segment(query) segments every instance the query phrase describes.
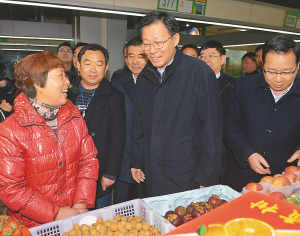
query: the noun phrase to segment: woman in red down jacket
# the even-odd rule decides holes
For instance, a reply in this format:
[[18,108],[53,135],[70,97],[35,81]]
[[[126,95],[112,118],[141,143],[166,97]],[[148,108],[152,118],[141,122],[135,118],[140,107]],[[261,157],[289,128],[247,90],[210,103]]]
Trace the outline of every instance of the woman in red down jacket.
[[0,198],[8,208],[7,214],[16,220],[20,221],[28,228],[52,221],[69,217],[86,212],[88,208],[94,207],[99,165],[96,158],[97,151],[87,129],[86,125],[79,111],[67,98],[67,92],[69,81],[64,74],[65,64],[55,55],[47,51],[46,53],[29,55],[18,63],[15,72],[17,88],[23,92],[14,100],[14,113],[0,124]]

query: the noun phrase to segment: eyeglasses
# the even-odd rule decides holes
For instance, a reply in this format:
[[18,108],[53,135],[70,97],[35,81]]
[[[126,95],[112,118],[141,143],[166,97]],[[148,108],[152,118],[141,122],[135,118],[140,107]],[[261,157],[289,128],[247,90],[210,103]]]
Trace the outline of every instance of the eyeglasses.
[[60,53],[72,53],[72,50],[67,49],[69,50],[67,50],[61,49],[57,51]]
[[267,71],[263,69],[264,73],[269,76],[277,76],[275,75],[289,76],[293,74],[294,74],[297,69],[297,65],[294,71],[283,72],[279,72]]
[[172,36],[169,37],[169,38],[164,41],[158,41],[151,44],[150,43],[143,43],[141,44],[141,48],[145,51],[146,51],[150,50],[151,46],[152,45],[154,48],[159,49],[163,48],[164,47],[164,43],[169,40]]
[[205,56],[203,55],[199,57],[200,59],[204,61],[204,59],[205,61],[207,57],[210,61],[211,60],[216,57],[220,57],[221,56],[211,55]]

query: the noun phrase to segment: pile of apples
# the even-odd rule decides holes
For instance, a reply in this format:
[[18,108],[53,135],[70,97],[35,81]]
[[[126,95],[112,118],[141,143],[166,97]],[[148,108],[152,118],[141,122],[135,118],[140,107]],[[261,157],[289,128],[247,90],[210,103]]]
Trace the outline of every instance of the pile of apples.
[[286,167],[285,171],[281,174],[277,174],[273,176],[266,176],[261,179],[259,183],[256,183],[252,182],[246,185],[243,189],[242,193],[245,193],[249,191],[255,191],[266,194],[273,197],[284,200],[284,199],[288,198],[293,194],[297,193],[296,194],[300,193],[300,168],[296,166],[288,166],[290,167]]

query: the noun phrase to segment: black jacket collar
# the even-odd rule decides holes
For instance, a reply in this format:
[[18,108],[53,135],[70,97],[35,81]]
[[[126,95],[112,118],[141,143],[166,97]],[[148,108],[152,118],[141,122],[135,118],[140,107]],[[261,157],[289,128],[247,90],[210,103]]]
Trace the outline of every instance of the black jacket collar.
[[160,87],[164,84],[165,84],[172,74],[175,67],[180,60],[183,54],[181,50],[180,49],[176,49],[176,50],[172,63],[165,68],[164,77],[162,83],[159,82],[160,75],[158,72],[156,67],[154,67],[150,61],[151,60],[149,60],[139,76],[143,76],[157,86]]

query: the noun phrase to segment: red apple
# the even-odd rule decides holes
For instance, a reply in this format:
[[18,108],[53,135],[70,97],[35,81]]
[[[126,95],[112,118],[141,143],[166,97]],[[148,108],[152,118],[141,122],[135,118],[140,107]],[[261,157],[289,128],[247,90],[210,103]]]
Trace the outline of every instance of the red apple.
[[283,199],[287,197],[282,193],[280,192],[273,192],[268,195],[282,200]]
[[261,182],[273,182],[274,178],[273,176],[267,176],[263,177],[260,181]]
[[277,177],[273,180],[272,185],[277,186],[291,186],[291,182],[290,181],[287,177],[283,176],[279,176]]
[[246,190],[251,191],[262,191],[263,189],[262,185],[261,185],[257,183],[251,182],[252,183],[248,183],[245,188]]
[[295,173],[299,171],[300,170],[299,167],[295,166],[289,166],[287,167],[286,167],[284,172],[287,173]]
[[300,181],[300,179],[296,174],[289,172],[287,174],[286,172],[283,176],[287,177],[290,181],[292,183],[294,183]]

